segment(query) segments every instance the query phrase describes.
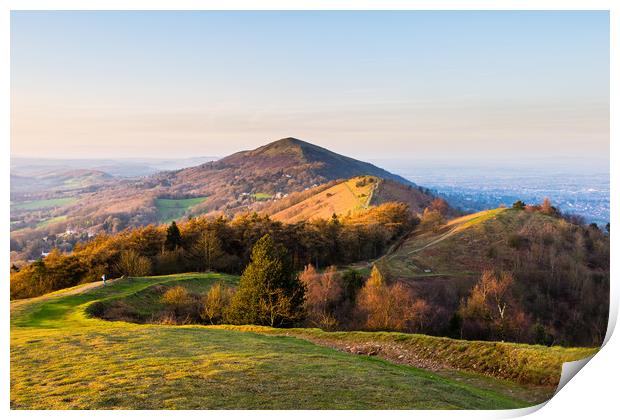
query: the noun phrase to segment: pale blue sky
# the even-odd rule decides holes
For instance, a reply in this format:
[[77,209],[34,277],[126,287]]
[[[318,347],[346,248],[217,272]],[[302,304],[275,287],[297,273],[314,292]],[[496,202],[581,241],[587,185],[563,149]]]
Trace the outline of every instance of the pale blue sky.
[[225,154],[255,147],[281,137],[294,136],[355,157],[496,159],[512,157],[609,159],[609,17],[607,12],[345,12],[13,12],[11,17],[12,155],[59,157],[172,157]]

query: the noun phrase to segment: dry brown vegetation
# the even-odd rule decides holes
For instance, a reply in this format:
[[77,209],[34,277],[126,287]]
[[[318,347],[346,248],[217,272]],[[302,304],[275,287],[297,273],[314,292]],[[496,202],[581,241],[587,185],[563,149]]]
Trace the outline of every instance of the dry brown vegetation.
[[[433,313],[425,329],[427,333],[474,339],[505,339],[546,344],[581,345],[601,344],[606,331],[609,293],[609,237],[595,227],[576,225],[559,217],[557,213],[546,214],[545,205],[529,209],[496,209],[462,217],[431,229],[423,224],[395,250],[379,260],[377,264],[388,277],[406,283],[414,293],[433,304]],[[495,287],[483,273],[488,270],[497,274],[499,284],[510,283],[507,289],[512,304],[508,304],[509,318],[504,320],[503,330],[497,322],[498,311],[459,311],[470,301],[472,310],[476,301],[483,294],[480,288]],[[485,297],[485,304],[477,304],[479,308],[488,307],[490,301]],[[475,286],[482,278],[485,285]],[[506,282],[507,276],[511,276],[512,282]],[[477,319],[472,318],[473,314],[479,315]]]
[[377,267],[373,266],[370,276],[360,291],[357,300],[357,309],[362,318],[365,329],[371,330],[406,331],[417,331],[424,327],[427,312],[430,310],[428,303],[420,299],[415,299],[410,290],[401,283],[397,283],[389,285]]
[[287,223],[295,223],[301,221],[324,218],[329,218],[332,214],[343,215],[348,215],[360,212],[367,208],[374,189],[379,181],[376,177],[369,177],[363,176],[344,181],[314,195],[290,207],[276,213],[272,216],[274,220],[278,220]]

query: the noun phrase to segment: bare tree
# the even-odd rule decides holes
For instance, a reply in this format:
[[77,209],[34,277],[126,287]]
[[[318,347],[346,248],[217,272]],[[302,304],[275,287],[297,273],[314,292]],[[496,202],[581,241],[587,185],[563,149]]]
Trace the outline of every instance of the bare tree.
[[130,277],[137,277],[149,275],[151,270],[151,263],[148,258],[139,254],[135,251],[130,249],[131,250],[125,250],[121,252],[117,266],[119,272]]

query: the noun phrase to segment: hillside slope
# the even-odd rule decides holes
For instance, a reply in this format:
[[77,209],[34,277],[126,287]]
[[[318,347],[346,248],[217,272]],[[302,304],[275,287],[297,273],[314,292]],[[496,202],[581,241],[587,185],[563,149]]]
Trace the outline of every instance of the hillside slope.
[[168,214],[158,209],[157,199],[178,200],[202,198],[198,204],[187,208],[178,217],[216,212],[233,213],[255,209],[257,201],[269,199],[314,187],[330,181],[365,175],[378,176],[408,186],[415,186],[410,181],[370,164],[337,154],[326,149],[294,138],[285,138],[250,151],[239,152],[219,160],[180,170],[163,172],[135,180],[120,180],[92,191],[81,191],[75,203],[65,209],[63,215],[67,216],[65,225],[75,229],[100,227],[110,231],[117,231],[122,228],[169,220]]
[[[596,228],[572,224],[560,218],[533,211],[499,208],[457,218],[439,226],[431,227],[421,226],[389,253],[377,261],[382,272],[394,281],[401,281],[409,285],[416,294],[434,304],[435,333],[456,334],[450,325],[460,305],[467,297],[484,270],[512,273],[514,284],[511,289],[515,299],[530,324],[540,324],[540,334],[550,341],[557,340],[575,345],[601,343],[607,327],[609,288],[609,237]],[[530,337],[536,333],[530,329],[522,332]]]
[[360,176],[339,183],[329,188],[320,191],[313,195],[282,210],[271,213],[268,208],[264,210],[275,220],[290,223],[321,218],[325,219],[330,217],[334,214],[341,216],[355,215],[371,207],[390,202],[398,202],[407,204],[413,213],[420,213],[432,202],[433,197],[417,187],[402,184],[390,179],[384,179],[374,176]]
[[279,329],[251,326],[154,325],[102,320],[88,316],[97,307],[117,308],[111,314],[127,316],[127,308],[146,321],[161,305],[161,293],[173,286],[182,286],[195,293],[204,293],[216,282],[237,283],[236,276],[188,273],[179,275],[112,280],[105,288],[100,282],[82,285],[43,296],[11,303],[11,408],[16,409],[203,409],[207,408],[386,409],[408,408],[445,409],[491,409],[523,407],[544,401],[551,396],[563,362],[583,358],[593,353],[595,349],[573,349],[505,343],[471,342],[412,334],[356,332],[326,332],[316,329]]
[[295,138],[289,137],[268,144],[254,150],[239,152],[218,161],[219,165],[224,166],[228,165],[253,171],[257,169],[265,170],[270,169],[295,171],[299,168],[307,172],[307,176],[314,178],[322,183],[329,180],[340,179],[345,179],[361,175],[372,175],[387,179],[392,179],[406,185],[413,185],[413,183],[400,176],[391,173],[374,165],[335,153],[329,150]]
[[[288,223],[292,223],[320,218],[326,219],[330,218],[332,214],[343,215],[352,214],[368,208],[370,200],[376,187],[376,182],[365,182],[366,177],[357,177],[339,183],[304,200],[290,207],[271,215],[272,219]],[[371,178],[376,181],[376,178]]]
[[84,313],[88,306],[97,301],[129,296],[156,284],[170,284],[181,281],[212,283],[224,279],[218,274],[189,274],[185,275],[117,280],[106,287],[90,287],[12,303],[11,308],[11,409],[204,409],[210,408],[313,409],[323,408],[340,409],[406,409],[490,409],[523,407],[529,404],[512,396],[512,389],[503,393],[493,390],[488,380],[483,387],[471,385],[472,379],[462,375],[455,379],[412,367],[396,365],[376,358],[341,352],[290,336],[257,334],[251,331],[218,329],[201,326],[140,325],[124,322],[111,322],[89,317]]

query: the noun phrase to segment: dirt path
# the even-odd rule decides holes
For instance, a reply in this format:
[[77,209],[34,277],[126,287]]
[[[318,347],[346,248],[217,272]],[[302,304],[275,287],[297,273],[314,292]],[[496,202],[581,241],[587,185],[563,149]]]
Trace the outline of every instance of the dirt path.
[[[33,303],[42,302],[52,298],[57,298],[79,294],[97,288],[103,287],[103,281],[95,281],[97,282],[88,283],[59,291],[32,298],[14,300],[10,302],[10,309],[12,313],[14,310]],[[106,284],[111,284],[117,281],[118,279],[108,280]]]
[[454,235],[459,228],[461,226],[456,226],[449,231],[438,238],[428,243],[422,247],[416,249],[408,252],[407,254],[410,255],[416,253],[436,244],[441,242],[446,239]]

